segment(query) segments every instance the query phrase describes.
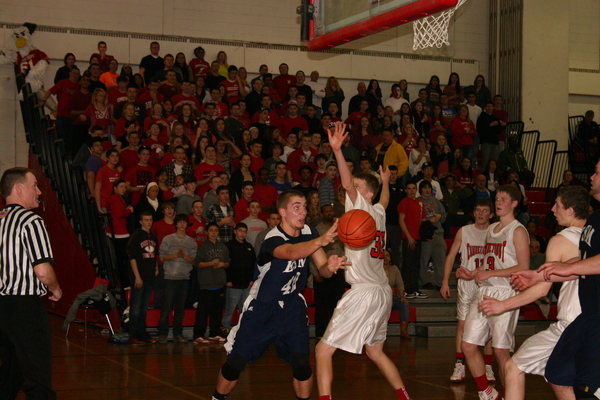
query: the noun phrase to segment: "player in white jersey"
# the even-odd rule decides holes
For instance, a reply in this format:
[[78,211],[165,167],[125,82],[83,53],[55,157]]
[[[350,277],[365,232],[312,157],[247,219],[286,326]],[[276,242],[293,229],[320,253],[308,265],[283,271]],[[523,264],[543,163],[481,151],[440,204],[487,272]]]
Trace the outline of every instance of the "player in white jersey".
[[465,270],[458,271],[457,278],[473,277],[480,286],[472,300],[466,320],[461,346],[471,373],[476,382],[480,400],[495,400],[499,398],[498,392],[489,385],[485,373],[485,366],[483,357],[477,347],[484,346],[491,337],[495,356],[498,362],[500,375],[504,383],[504,365],[510,357],[510,352],[514,347],[514,337],[518,316],[518,309],[507,311],[501,314],[488,317],[478,310],[478,304],[487,296],[501,300],[507,299],[517,294],[510,284],[510,275],[517,271],[529,269],[529,241],[526,229],[515,219],[514,212],[521,198],[521,193],[515,186],[503,185],[498,188],[495,201],[496,213],[500,221],[490,226],[487,230],[485,256],[481,267],[472,272]]
[[385,212],[389,199],[389,170],[380,169],[382,188],[379,203],[372,205],[371,201],[378,191],[379,183],[371,173],[360,173],[353,177],[346,163],[341,149],[344,138],[347,134],[344,123],[336,122],[334,132],[329,131],[329,142],[337,160],[342,184],[346,190],[346,210],[362,209],[370,213],[376,222],[377,233],[372,245],[360,250],[345,247],[346,255],[351,263],[346,271],[346,281],[352,285],[339,302],[323,337],[316,347],[317,377],[320,400],[331,399],[331,385],[333,377],[332,357],[337,349],[360,354],[364,346],[367,355],[377,366],[396,392],[399,400],[410,400],[395,364],[383,353],[383,345],[386,339],[388,321],[392,305],[392,292],[383,265],[385,253]]
[[[544,376],[547,361],[563,331],[581,312],[578,294],[578,276],[574,276],[572,280],[563,283],[560,293],[557,306],[558,310],[557,321],[546,330],[538,333],[527,339],[513,356],[505,365],[505,400],[521,400],[525,398],[525,373]],[[546,260],[565,262],[574,258],[579,258],[579,242],[582,230],[587,218],[590,199],[589,194],[584,187],[577,186],[563,187],[559,192],[552,210],[556,217],[559,225],[567,227],[551,239],[548,245],[546,255]],[[510,278],[521,290],[530,285],[528,289],[509,299],[503,301],[487,298],[479,304],[479,309],[487,315],[499,314],[507,310],[519,307],[530,303],[547,294],[553,283],[544,280],[544,276],[536,271],[527,270],[515,273]]]
[[[490,220],[493,216],[494,205],[488,200],[478,200],[473,213],[475,224],[467,225],[458,230],[444,265],[444,275],[440,292],[445,299],[450,297],[449,281],[456,256],[460,252],[461,258],[459,269],[463,268],[469,271],[473,271],[482,265],[485,247],[485,239]],[[474,279],[466,279],[462,278],[457,280],[457,317],[458,321],[455,335],[456,357],[455,366],[450,381],[454,383],[462,382],[465,378],[465,358],[461,348],[462,338],[465,322],[471,301],[479,286]],[[484,359],[486,366],[486,377],[489,382],[495,382],[492,366],[493,356],[491,341],[488,341],[484,349]]]

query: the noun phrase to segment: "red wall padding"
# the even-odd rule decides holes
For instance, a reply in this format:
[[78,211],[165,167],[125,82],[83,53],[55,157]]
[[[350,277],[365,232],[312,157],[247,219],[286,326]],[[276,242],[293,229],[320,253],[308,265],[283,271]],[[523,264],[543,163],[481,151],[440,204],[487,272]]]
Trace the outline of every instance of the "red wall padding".
[[45,201],[45,206],[40,206],[34,211],[40,215],[46,223],[54,255],[54,268],[63,293],[61,300],[57,302],[46,301],[47,309],[62,315],[66,315],[75,297],[80,293],[92,288],[96,274],[71,225],[64,213],[63,208],[58,199],[37,160],[30,150],[29,157],[29,168],[34,171],[38,181],[38,185],[42,193],[40,197]]

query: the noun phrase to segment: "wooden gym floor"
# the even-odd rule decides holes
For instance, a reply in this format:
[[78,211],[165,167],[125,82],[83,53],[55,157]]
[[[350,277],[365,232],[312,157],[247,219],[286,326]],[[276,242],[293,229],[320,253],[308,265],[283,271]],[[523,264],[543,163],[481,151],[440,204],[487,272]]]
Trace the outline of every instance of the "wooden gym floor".
[[[50,314],[53,351],[53,384],[59,400],[134,399],[152,400],[179,399],[211,399],[218,371],[225,359],[223,345],[215,344],[196,346],[192,344],[156,344],[137,347],[107,343],[107,336],[92,328],[88,332],[88,340],[84,339],[83,326],[73,324],[67,341],[61,328],[63,318]],[[394,335],[388,338],[385,351],[398,367],[411,397],[417,400],[447,400],[478,399],[475,383],[468,373],[464,384],[449,384],[454,362],[453,338],[425,338],[415,337],[408,341]],[[364,355],[355,355],[338,351],[334,357],[334,372],[333,393],[334,399],[395,399],[394,393],[372,362]],[[246,368],[229,399],[260,400],[272,398],[295,399],[291,385],[291,367],[278,358],[272,346],[256,364]],[[551,390],[541,376],[527,376],[526,398],[554,398]],[[318,399],[316,381],[311,398]],[[517,337],[517,345],[521,344],[525,337]],[[20,392],[18,399],[22,400],[26,397]],[[310,339],[313,349],[317,341]],[[498,378],[497,366],[493,367]],[[314,353],[312,359],[314,369]]]

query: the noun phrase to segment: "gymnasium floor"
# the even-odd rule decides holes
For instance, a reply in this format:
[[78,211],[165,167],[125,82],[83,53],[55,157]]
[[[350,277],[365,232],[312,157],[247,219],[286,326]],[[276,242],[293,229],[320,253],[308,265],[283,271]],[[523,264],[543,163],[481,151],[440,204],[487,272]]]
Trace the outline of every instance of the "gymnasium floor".
[[[138,347],[106,343],[108,336],[102,335],[99,330],[90,329],[85,340],[82,325],[72,325],[69,339],[65,340],[61,326],[64,319],[50,314],[53,350],[53,383],[59,400],[134,399],[146,400],[185,399],[211,399],[218,371],[225,358],[224,345],[214,344],[200,346],[170,343],[166,345],[157,344]],[[454,360],[453,338],[414,338],[409,341],[394,336],[387,339],[386,352],[398,367],[411,397],[416,400],[443,400],[478,399],[476,387],[469,375],[464,384],[450,384],[448,380],[453,368]],[[353,355],[338,351],[334,357],[333,399],[395,399],[395,395],[377,369],[365,355]],[[256,364],[247,367],[229,399],[259,400],[275,398],[293,399],[290,367],[279,359],[272,346]],[[528,376],[526,398],[554,398],[551,390],[542,377]],[[318,398],[316,383],[311,398]],[[517,337],[517,345],[521,344],[525,337]],[[26,399],[21,392],[18,399]],[[311,347],[317,343],[311,339]]]

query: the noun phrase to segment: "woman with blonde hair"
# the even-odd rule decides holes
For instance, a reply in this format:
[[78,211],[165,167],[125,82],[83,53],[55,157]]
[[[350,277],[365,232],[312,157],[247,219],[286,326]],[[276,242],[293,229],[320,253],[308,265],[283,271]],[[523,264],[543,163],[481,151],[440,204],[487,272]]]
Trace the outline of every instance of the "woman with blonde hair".
[[111,107],[109,106],[108,97],[105,90],[97,87],[92,94],[91,103],[85,111],[78,117],[82,121],[89,121],[89,126],[99,126],[103,129],[105,136],[112,135],[112,128],[113,124]]
[[217,55],[216,61],[219,63],[219,75],[224,76],[222,77],[228,78],[228,71],[229,65],[227,59],[227,54],[223,51],[219,51]]

